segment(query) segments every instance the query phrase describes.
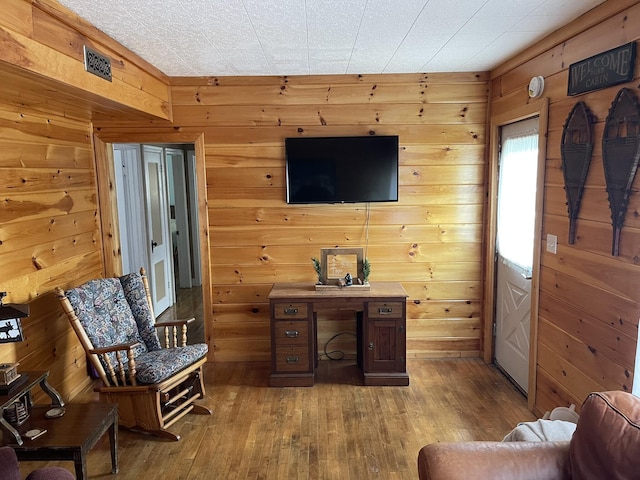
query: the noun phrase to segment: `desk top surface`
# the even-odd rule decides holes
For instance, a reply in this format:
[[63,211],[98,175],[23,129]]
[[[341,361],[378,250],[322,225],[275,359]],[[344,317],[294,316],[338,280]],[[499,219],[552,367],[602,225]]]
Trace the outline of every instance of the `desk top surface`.
[[269,300],[280,299],[308,299],[312,301],[324,299],[341,298],[407,298],[408,294],[399,282],[375,282],[370,284],[370,288],[366,289],[358,286],[350,286],[322,289],[316,290],[314,283],[275,283],[269,294]]

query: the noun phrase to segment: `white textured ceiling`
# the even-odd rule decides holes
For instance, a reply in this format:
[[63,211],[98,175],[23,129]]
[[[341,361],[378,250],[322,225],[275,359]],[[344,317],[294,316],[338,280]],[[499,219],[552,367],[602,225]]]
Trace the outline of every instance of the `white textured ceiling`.
[[58,0],[64,5],[170,76],[357,74],[435,72],[488,71],[526,47],[596,6],[605,0],[100,0]]

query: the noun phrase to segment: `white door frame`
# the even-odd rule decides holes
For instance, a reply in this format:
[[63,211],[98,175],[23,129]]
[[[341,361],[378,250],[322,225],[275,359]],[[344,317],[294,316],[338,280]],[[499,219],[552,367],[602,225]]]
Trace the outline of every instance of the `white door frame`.
[[[528,390],[531,308],[531,270],[533,259],[533,238],[525,238],[533,234],[537,215],[535,202],[537,184],[537,173],[540,160],[537,156],[539,135],[539,117],[535,116],[524,120],[506,125],[500,128],[500,148],[498,191],[498,222],[496,232],[497,242],[496,269],[496,308],[494,318],[494,363],[526,394]],[[516,152],[516,148],[508,148],[508,141],[525,144],[529,148],[533,147],[535,137],[535,155],[524,156],[524,152]],[[515,194],[523,200],[516,211],[510,209],[518,203]],[[517,249],[522,247],[522,241],[530,248],[526,253]],[[530,226],[531,231],[527,232],[525,225]],[[519,167],[514,163],[518,157]],[[520,237],[526,233],[526,237]]]
[[119,223],[123,274],[138,272],[141,266],[149,271],[148,237],[146,221],[139,221],[147,216],[143,193],[144,189],[141,148],[139,144],[113,144],[115,177]]
[[[128,143],[112,145],[118,216],[121,258],[121,273],[125,274],[139,271],[140,267],[144,267],[149,280],[154,311],[159,314],[175,302],[175,288],[173,280],[172,267],[171,242],[169,238],[168,214],[166,204],[166,179],[164,163],[164,149],[156,146]],[[152,253],[151,219],[149,213],[148,162],[147,157],[153,158],[152,162],[158,164],[159,175],[156,179],[161,204],[161,212],[159,219],[165,232],[157,240],[161,247],[156,253]],[[155,266],[158,262],[159,256],[163,257],[164,276],[170,283],[161,286],[157,285],[157,274]],[[163,290],[165,294],[159,297],[158,292]]]
[[508,112],[493,116],[490,120],[490,155],[487,186],[488,194],[488,203],[485,218],[486,229],[485,234],[486,248],[484,262],[485,275],[483,297],[484,301],[483,320],[483,360],[488,363],[493,361],[495,348],[493,330],[493,322],[495,311],[495,295],[496,273],[495,263],[496,247],[497,202],[498,182],[498,154],[500,142],[500,127],[521,120],[539,115],[538,169],[538,183],[536,205],[536,217],[533,268],[531,288],[531,306],[528,396],[528,408],[532,410],[535,403],[536,390],[537,334],[539,303],[540,266],[545,172],[546,162],[546,145],[548,125],[548,115],[549,99],[545,97]]
[[[175,303],[175,284],[173,274],[173,258],[170,234],[167,189],[167,177],[164,152],[164,148],[145,144],[142,148],[142,157],[144,166],[146,209],[147,215],[148,243],[150,262],[148,274],[150,282],[152,300],[155,314],[158,315]],[[157,212],[153,213],[152,204],[157,201]],[[153,196],[154,190],[157,195]]]
[[201,258],[199,244],[199,222],[198,207],[197,170],[197,166],[195,150],[187,150],[187,167],[186,171],[187,177],[187,183],[190,187],[189,192],[190,231],[192,240],[191,244],[192,260],[192,274],[193,272],[192,283],[193,286],[202,286],[202,275]]
[[[206,179],[206,166],[205,137],[202,132],[182,132],[168,131],[160,133],[152,132],[141,132],[126,129],[122,131],[110,132],[101,131],[94,133],[93,138],[100,209],[99,218],[102,236],[103,275],[108,276],[122,276],[121,249],[116,193],[113,187],[115,183],[114,174],[113,143],[134,143],[138,144],[153,143],[192,144],[195,151],[196,187],[199,198],[204,199],[193,205],[198,217],[199,231],[195,236],[194,247],[199,249],[202,283],[202,292],[205,338],[210,344],[213,340],[210,330],[213,322],[210,243],[208,232],[209,221],[206,199],[207,184]],[[208,361],[212,363],[215,359],[214,352],[209,351]]]
[[165,148],[165,155],[168,173],[172,176],[173,184],[173,194],[176,229],[175,237],[171,241],[175,240],[174,248],[177,249],[178,261],[178,266],[179,288],[192,288],[191,259],[191,233],[189,229],[189,221],[187,199],[187,186],[185,168],[185,155],[183,150],[171,148]]

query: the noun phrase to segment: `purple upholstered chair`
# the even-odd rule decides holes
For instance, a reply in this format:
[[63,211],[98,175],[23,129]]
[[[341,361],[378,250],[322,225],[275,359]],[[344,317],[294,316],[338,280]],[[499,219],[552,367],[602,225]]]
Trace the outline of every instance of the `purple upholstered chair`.
[[[15,451],[10,446],[0,447],[0,480],[21,480],[21,476],[19,467],[19,463]],[[28,480],[74,480],[76,477],[67,470],[60,467],[43,467],[33,471],[25,478]]]

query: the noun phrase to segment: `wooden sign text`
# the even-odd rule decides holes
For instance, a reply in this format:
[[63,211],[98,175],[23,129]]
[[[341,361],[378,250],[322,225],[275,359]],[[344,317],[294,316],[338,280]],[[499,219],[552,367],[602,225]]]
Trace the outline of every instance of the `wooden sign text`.
[[569,68],[568,95],[571,96],[586,92],[604,88],[633,80],[636,46],[635,41],[627,44],[593,56],[581,61],[572,64]]

